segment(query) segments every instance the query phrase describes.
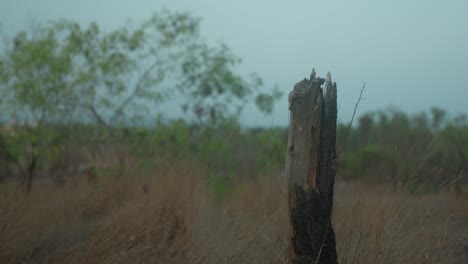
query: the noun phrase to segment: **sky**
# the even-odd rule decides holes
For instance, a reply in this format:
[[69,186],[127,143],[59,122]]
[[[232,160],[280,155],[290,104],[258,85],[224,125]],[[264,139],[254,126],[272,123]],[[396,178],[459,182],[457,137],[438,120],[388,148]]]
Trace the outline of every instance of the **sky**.
[[260,75],[268,87],[276,85],[286,94],[275,106],[275,114],[266,117],[250,106],[244,112],[240,122],[247,126],[288,125],[288,108],[287,95],[295,83],[309,76],[312,68],[316,69],[319,76],[325,76],[329,70],[338,86],[338,101],[339,121],[346,122],[350,120],[361,88],[366,83],[364,94],[357,113],[383,109],[390,106],[412,113],[428,110],[431,106],[438,106],[448,110],[450,114],[468,113],[468,0],[395,0],[389,1],[377,0],[287,1],[245,0],[228,1],[220,0],[6,0],[0,0],[0,24],[3,32],[11,35],[21,30],[27,30],[31,23],[67,18],[85,24],[95,21],[104,29],[113,29],[123,25],[129,19],[136,22],[149,18],[151,14],[164,8],[176,11],[189,11],[202,18],[201,33],[211,43],[224,42],[244,61],[237,70],[245,74],[254,72]]

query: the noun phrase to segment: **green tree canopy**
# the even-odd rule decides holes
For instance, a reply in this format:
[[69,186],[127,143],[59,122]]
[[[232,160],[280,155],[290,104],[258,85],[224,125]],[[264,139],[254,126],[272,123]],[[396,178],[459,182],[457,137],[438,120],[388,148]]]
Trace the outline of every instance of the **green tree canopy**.
[[193,120],[214,122],[229,117],[237,116],[247,102],[256,102],[262,112],[271,112],[272,104],[282,95],[276,90],[264,90],[262,80],[253,73],[248,79],[237,73],[235,69],[241,61],[225,44],[210,45],[200,34],[200,19],[185,12],[171,12],[166,10],[157,13],[142,23],[136,26],[130,23],[110,32],[103,32],[95,22],[85,27],[73,21],[63,20],[52,22],[30,33],[22,32],[18,33],[0,55],[0,79],[2,88],[11,96],[16,112],[33,115],[36,120],[54,116],[60,118],[73,115],[85,120],[93,120],[108,127],[137,118],[145,117],[156,104],[170,99],[180,104],[185,113],[192,113]]

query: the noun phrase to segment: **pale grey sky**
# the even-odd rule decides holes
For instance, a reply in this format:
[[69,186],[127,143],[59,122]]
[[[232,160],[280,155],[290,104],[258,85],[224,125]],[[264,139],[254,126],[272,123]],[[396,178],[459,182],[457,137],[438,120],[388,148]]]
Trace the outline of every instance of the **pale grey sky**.
[[[308,76],[313,66],[317,69],[319,76],[323,76],[330,70],[334,80],[338,83],[339,109],[339,120],[349,121],[362,84],[366,81],[365,99],[361,104],[357,113],[379,109],[392,105],[410,113],[425,110],[435,105],[445,108],[451,113],[468,112],[468,7],[468,0],[368,0],[318,1],[312,0],[294,1],[238,0],[234,1],[212,0],[60,0],[0,0],[0,21],[4,32],[9,34],[28,28],[28,24],[34,21],[43,22],[60,18],[67,18],[86,24],[94,20],[104,28],[110,29],[123,25],[128,18],[137,21],[146,19],[154,12],[164,7],[173,10],[191,11],[202,18],[202,34],[211,41],[224,41],[243,61],[239,71],[247,73],[256,71],[264,80],[266,85],[272,86],[276,84],[287,94],[296,82]],[[264,124],[270,125],[271,117],[266,118],[249,107],[241,120],[244,125]],[[276,106],[274,125],[287,125],[287,95]]]

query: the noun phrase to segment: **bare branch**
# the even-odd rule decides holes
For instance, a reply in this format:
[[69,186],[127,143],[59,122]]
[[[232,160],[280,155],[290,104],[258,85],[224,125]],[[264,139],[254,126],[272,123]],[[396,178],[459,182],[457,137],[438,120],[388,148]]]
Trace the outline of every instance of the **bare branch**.
[[105,126],[106,128],[110,128],[109,124],[102,118],[96,110],[94,106],[92,105],[86,105],[85,107],[91,112],[93,116],[100,124]]
[[362,97],[365,87],[365,83],[366,85],[365,81],[361,90],[360,89],[360,94],[358,99],[355,105],[352,117],[348,125],[344,143],[343,147],[341,148],[338,154],[338,158],[340,157],[342,152],[346,147],[348,142],[349,142],[349,138],[352,126],[359,104],[364,98]]
[[128,106],[135,98],[138,94],[143,88],[142,81],[158,66],[159,62],[157,59],[156,61],[147,68],[139,78],[132,92],[121,104],[114,112],[114,113],[111,119],[110,118],[110,123],[113,123],[122,112],[124,108]]

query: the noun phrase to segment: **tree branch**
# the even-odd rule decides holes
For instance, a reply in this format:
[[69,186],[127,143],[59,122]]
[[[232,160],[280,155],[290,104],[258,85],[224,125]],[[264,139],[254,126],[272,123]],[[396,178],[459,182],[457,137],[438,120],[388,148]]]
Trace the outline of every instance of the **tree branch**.
[[96,110],[94,106],[92,105],[86,105],[85,107],[91,112],[93,116],[98,122],[99,123],[109,129],[110,129],[110,127],[108,123],[102,118]]
[[352,126],[357,110],[359,104],[364,98],[362,97],[365,87],[365,81],[361,90],[360,89],[360,94],[358,99],[355,105],[352,117],[348,125],[344,144],[342,148],[340,148],[340,150],[338,154],[338,158],[340,157],[342,152],[346,147],[348,142],[349,142],[349,138]]
[[110,123],[113,123],[121,113],[125,107],[127,107],[135,98],[142,89],[143,88],[142,83],[145,78],[158,66],[158,60],[157,60],[147,68],[140,77],[137,82],[133,91],[121,104],[114,112],[114,113],[111,119],[110,118]]

